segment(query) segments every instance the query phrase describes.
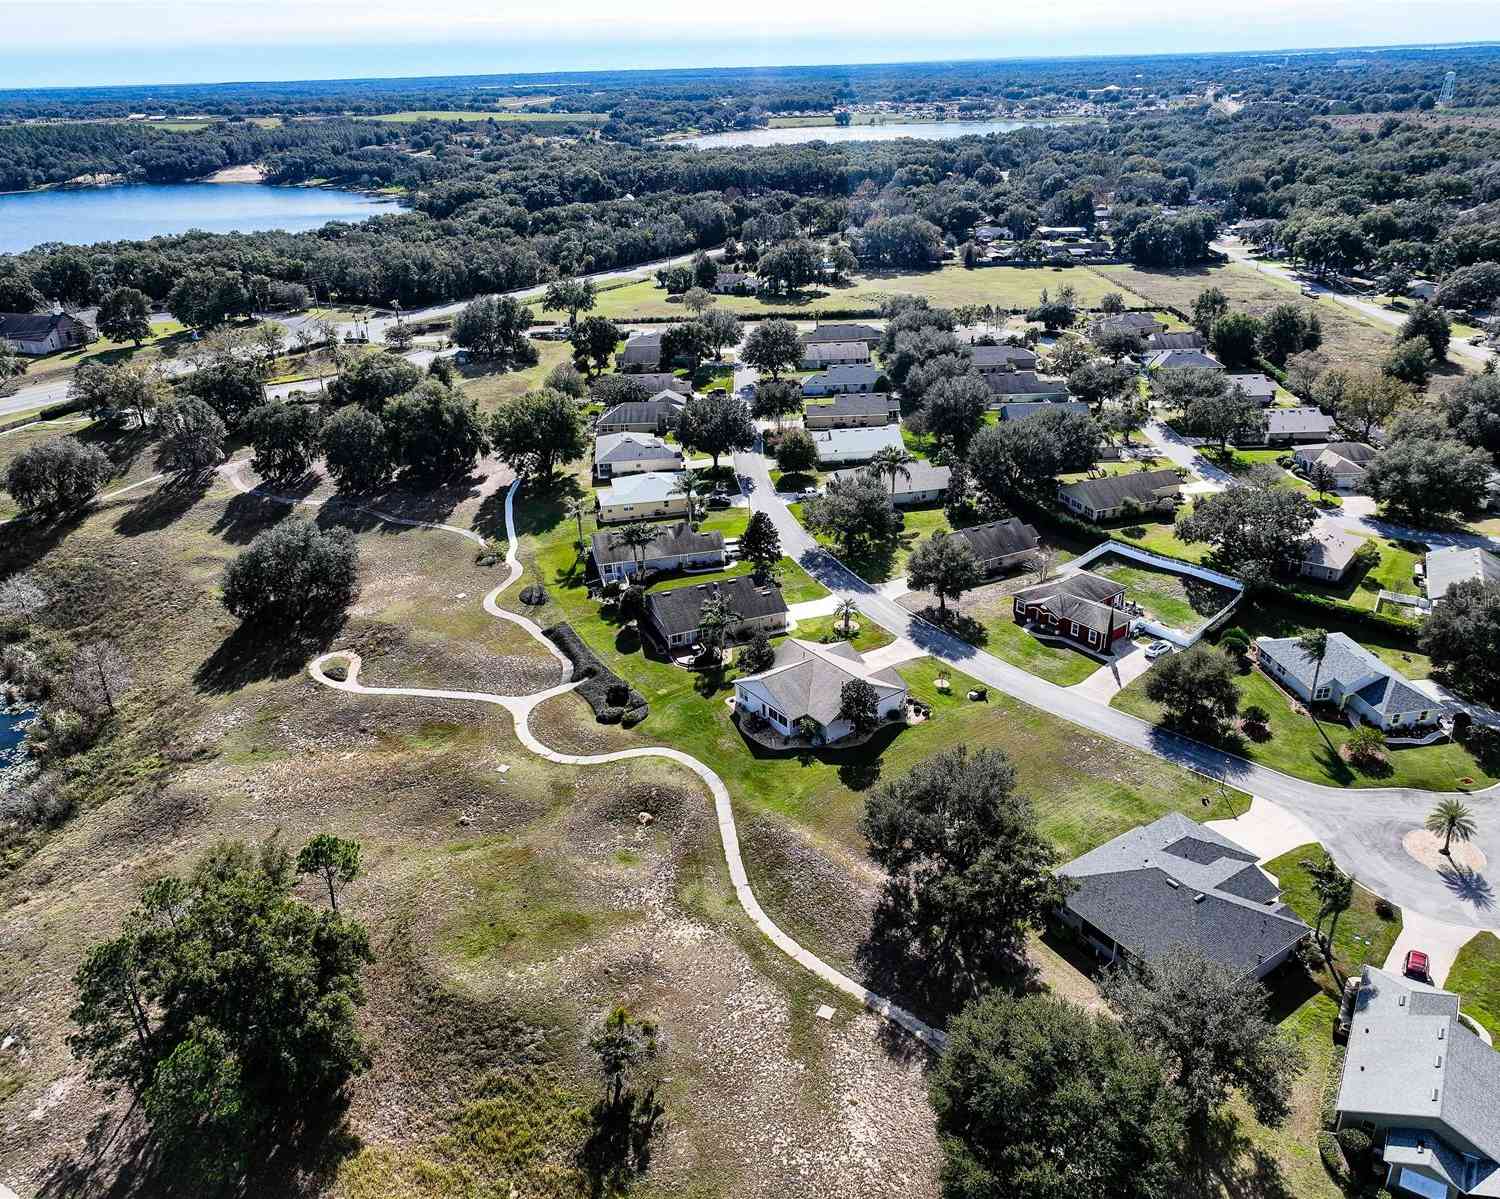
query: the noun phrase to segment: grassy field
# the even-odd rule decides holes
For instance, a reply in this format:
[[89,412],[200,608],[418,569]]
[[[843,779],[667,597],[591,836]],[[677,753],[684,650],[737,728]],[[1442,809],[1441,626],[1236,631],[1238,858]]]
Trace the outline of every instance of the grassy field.
[[[768,305],[755,296],[717,296],[718,307],[743,315],[781,314],[810,319],[825,310],[878,308],[883,299],[894,294],[919,294],[942,306],[989,303],[1005,307],[1027,307],[1037,302],[1043,289],[1053,293],[1065,285],[1072,285],[1084,307],[1095,307],[1103,296],[1119,287],[1087,267],[1033,268],[1000,267],[972,270],[950,264],[931,271],[879,273],[859,276],[849,286],[821,289],[796,300],[782,299]],[[670,302],[665,290],[657,286],[654,279],[644,277],[638,281],[601,292],[595,314],[615,319],[682,316],[681,302]]]
[[466,394],[475,400],[482,411],[493,411],[506,401],[524,393],[541,387],[552,370],[562,362],[571,361],[571,350],[567,342],[533,341],[540,355],[537,365],[516,371],[497,371],[487,363],[472,363],[457,368],[463,379],[463,387]]
[[831,615],[798,620],[792,636],[801,640],[817,641],[832,640],[847,641],[857,650],[863,653],[892,643],[895,639],[893,635],[881,626],[867,619],[856,616],[854,622],[855,634],[851,637],[844,636],[842,619],[836,616]]
[[[1363,887],[1356,886],[1351,907],[1340,915],[1333,939],[1334,959],[1344,976],[1356,973],[1363,964],[1382,965],[1401,931],[1403,920],[1399,909],[1391,907],[1392,916],[1386,919],[1377,909],[1377,897]],[[1303,861],[1320,862],[1323,852],[1321,845],[1310,843],[1292,850],[1265,864],[1265,869],[1279,881],[1283,891],[1283,899],[1309,926],[1317,926],[1320,904]],[[1325,919],[1323,923],[1325,931],[1330,921]]]
[[1195,632],[1234,597],[1234,592],[1226,588],[1114,555],[1106,555],[1089,564],[1088,571],[1111,579],[1125,586],[1128,599],[1137,602],[1151,617],[1183,632]]
[[1500,940],[1494,933],[1481,932],[1461,948],[1444,984],[1446,989],[1456,992],[1462,997],[1461,1010],[1489,1031],[1493,1037],[1500,1038]]
[[124,362],[147,364],[172,355],[188,343],[189,336],[184,326],[174,320],[161,323],[152,323],[150,335],[138,349],[132,342],[117,343],[101,336],[86,346],[68,349],[29,360],[22,381],[28,383],[39,382],[70,375],[81,365],[87,363],[114,364]]
[[[84,444],[102,449],[111,461],[112,473],[102,490],[106,492],[146,479],[157,471],[155,438],[134,431],[118,432],[96,424],[86,416],[81,419],[67,418],[17,429],[0,435],[0,475],[15,456],[30,447],[62,436],[71,436]],[[18,511],[9,493],[0,488],[0,520],[13,516]]]

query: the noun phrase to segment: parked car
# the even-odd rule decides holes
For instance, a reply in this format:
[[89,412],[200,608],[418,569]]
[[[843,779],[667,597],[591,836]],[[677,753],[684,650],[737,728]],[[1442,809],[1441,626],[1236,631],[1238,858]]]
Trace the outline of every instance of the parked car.
[[748,383],[740,387],[738,394],[743,398],[749,400],[754,398],[756,394],[756,385],[753,383]]
[[1147,660],[1153,661],[1160,657],[1172,652],[1172,645],[1168,642],[1164,640],[1158,640],[1147,646],[1145,653]]
[[1430,964],[1428,954],[1423,951],[1414,949],[1407,952],[1404,959],[1403,972],[1406,976],[1421,981],[1430,982]]
[[711,509],[728,509],[731,505],[730,497],[726,494],[720,493],[714,493],[708,497],[707,506]]
[[571,335],[571,329],[567,326],[554,326],[537,329],[531,335],[534,339],[550,341],[567,341]]

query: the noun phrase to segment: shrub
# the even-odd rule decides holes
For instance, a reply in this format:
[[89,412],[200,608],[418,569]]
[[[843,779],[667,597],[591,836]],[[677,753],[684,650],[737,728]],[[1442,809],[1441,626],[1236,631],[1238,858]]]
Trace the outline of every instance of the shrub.
[[1328,1070],[1321,1099],[1320,1112],[1320,1127],[1330,1133],[1337,1122],[1337,1098],[1341,1083],[1346,1050],[1344,1046],[1335,1046],[1331,1054]]
[[598,723],[625,723],[633,725],[644,719],[649,710],[646,700],[604,664],[567,623],[563,622],[544,630],[544,634],[559,647],[573,665],[571,680],[579,683],[576,692],[589,703]]
[[1319,1132],[1317,1143],[1320,1157],[1331,1178],[1342,1188],[1348,1186],[1350,1182],[1349,1171],[1337,1138],[1332,1132]]
[[1263,726],[1269,722],[1270,714],[1265,708],[1259,705],[1252,704],[1244,709],[1242,715],[1244,722]]
[[1357,1177],[1366,1174],[1369,1168],[1372,1145],[1371,1138],[1359,1128],[1343,1128],[1336,1134],[1339,1145],[1352,1174]]
[[768,635],[765,631],[761,630],[756,632],[748,644],[739,652],[739,664],[741,669],[754,673],[765,670],[773,663],[775,652]]
[[1371,763],[1384,760],[1386,745],[1384,736],[1380,730],[1370,725],[1361,725],[1351,733],[1347,745],[1350,757],[1354,762]]

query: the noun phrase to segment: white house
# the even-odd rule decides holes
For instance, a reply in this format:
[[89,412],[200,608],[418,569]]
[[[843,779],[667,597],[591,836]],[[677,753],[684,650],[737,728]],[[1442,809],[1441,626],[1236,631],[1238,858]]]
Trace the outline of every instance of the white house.
[[0,313],[0,346],[10,345],[20,354],[40,356],[70,347],[85,345],[92,339],[92,329],[67,313],[50,312],[36,314]]
[[626,475],[648,472],[675,472],[684,470],[684,459],[681,450],[653,434],[636,432],[617,432],[596,437],[594,453],[594,472],[596,479],[602,481]]
[[820,370],[837,365],[861,365],[869,363],[871,358],[869,346],[863,341],[843,342],[814,342],[804,346],[801,369]]
[[651,471],[622,477],[596,493],[598,508],[597,519],[600,524],[627,522],[690,515],[686,496],[675,491],[682,472]]
[[844,393],[865,393],[874,391],[882,375],[874,366],[863,364],[832,366],[808,377],[803,383],[802,392],[804,396],[834,395]]
[[1305,701],[1329,705],[1341,711],[1349,710],[1365,722],[1385,731],[1410,730],[1435,724],[1445,709],[1441,703],[1420,691],[1392,668],[1342,632],[1328,633],[1326,654],[1320,664],[1301,647],[1297,638],[1257,637],[1256,645],[1260,666],[1266,674]]
[[1483,548],[1451,546],[1427,552],[1424,561],[1425,590],[1428,600],[1435,601],[1442,599],[1451,587],[1462,581],[1478,580],[1492,587],[1500,587],[1500,557]]
[[[929,461],[920,459],[907,464],[905,475],[897,474],[893,483],[889,475],[877,476],[879,483],[889,491],[893,505],[899,507],[935,503],[944,497],[951,479],[951,467],[935,465]],[[851,479],[869,470],[866,466],[835,471],[831,477],[837,479]]]
[[640,571],[673,571],[725,567],[728,561],[723,536],[720,532],[705,533],[697,532],[686,521],[664,526],[652,541],[638,551],[624,543],[617,533],[600,530],[591,537],[591,555],[601,582],[623,580]]
[[824,742],[836,742],[854,731],[850,722],[839,715],[843,687],[852,680],[864,680],[876,691],[878,715],[885,721],[902,717],[910,690],[894,668],[872,670],[862,655],[845,642],[827,645],[791,639],[779,647],[773,664],[767,671],[735,681],[735,709],[742,716],[761,716],[782,736],[800,736],[798,722],[807,719],[815,723]]
[[1320,523],[1312,532],[1299,562],[1299,572],[1304,576],[1325,582],[1336,583],[1345,578],[1359,551],[1366,543],[1366,539]]
[[820,469],[867,463],[880,450],[888,448],[905,449],[899,425],[881,425],[881,426],[820,430],[812,434]]
[[1295,451],[1294,459],[1297,469],[1305,476],[1310,475],[1316,464],[1321,464],[1331,472],[1335,488],[1341,491],[1355,491],[1364,484],[1369,462],[1376,456],[1377,451],[1369,444],[1354,442],[1331,442],[1324,446],[1302,446]]

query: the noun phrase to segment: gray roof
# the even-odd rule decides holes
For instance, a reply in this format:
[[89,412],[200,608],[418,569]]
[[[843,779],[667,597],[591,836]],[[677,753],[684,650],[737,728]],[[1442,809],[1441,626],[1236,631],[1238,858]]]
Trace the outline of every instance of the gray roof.
[[893,667],[872,671],[863,657],[845,641],[827,645],[790,639],[777,649],[773,665],[766,671],[739,681],[757,683],[772,700],[776,708],[794,720],[808,715],[825,726],[837,719],[843,685],[854,679],[863,679],[874,687],[881,700],[907,689],[905,682]]
[[1105,476],[1098,479],[1088,479],[1063,486],[1060,491],[1077,499],[1092,510],[1106,510],[1122,506],[1129,500],[1148,505],[1180,493],[1181,481],[1173,469],[1161,469],[1145,472],[1132,472]]
[[1041,540],[1036,529],[1018,518],[1012,517],[955,531],[953,535],[968,541],[977,559],[983,561],[1035,549]]
[[1034,351],[1022,346],[1002,344],[1000,345],[975,345],[971,347],[971,359],[976,368],[1003,366],[1013,366],[1028,369],[1036,364],[1038,357]]
[[1149,351],[1203,349],[1207,343],[1202,334],[1191,331],[1158,332],[1150,335],[1145,341],[1145,348]]
[[1018,370],[1011,372],[990,373],[983,376],[985,382],[994,394],[1003,396],[1018,395],[1068,395],[1066,381],[1059,379],[1043,379],[1035,371]]
[[868,324],[850,323],[828,323],[818,325],[804,336],[804,343],[808,345],[830,342],[862,341],[867,343],[881,341],[882,331]]
[[69,314],[58,312],[28,314],[12,313],[0,313],[0,339],[22,341],[32,341],[46,339],[58,325],[77,323]]
[[863,342],[818,342],[807,344],[803,349],[803,360],[818,362],[839,359],[852,359],[856,361],[868,361],[870,354],[869,346]]
[[1268,435],[1309,433],[1318,434],[1328,434],[1334,427],[1334,420],[1313,406],[1292,408],[1271,408],[1266,414]]
[[1156,370],[1203,369],[1221,371],[1225,369],[1219,361],[1200,350],[1192,349],[1167,349],[1153,354],[1147,361],[1148,368]]
[[1442,710],[1441,702],[1415,688],[1398,673],[1353,639],[1340,632],[1328,633],[1326,655],[1319,665],[1299,644],[1297,638],[1256,638],[1258,653],[1278,663],[1306,689],[1311,690],[1315,674],[1319,684],[1336,684],[1346,693],[1373,674],[1377,675],[1354,692],[1364,702],[1383,716],[1409,712]]
[[[926,459],[919,459],[906,464],[907,476],[897,475],[894,484],[894,496],[946,489],[951,482],[951,467],[937,465]],[[868,472],[869,467],[851,467],[832,472],[832,478],[848,480]],[[888,490],[892,484],[889,475],[880,475],[879,480]]]
[[683,459],[679,448],[667,444],[663,439],[653,434],[629,431],[599,435],[596,439],[594,457],[596,463],[674,458],[680,466]]
[[1061,400],[1043,401],[1002,402],[993,408],[999,415],[999,419],[1003,421],[1023,420],[1046,412],[1057,411],[1088,415],[1089,405],[1084,401]]
[[1276,392],[1276,383],[1263,373],[1232,373],[1227,377],[1231,388],[1238,387],[1247,397],[1258,400],[1267,401],[1274,399]]
[[1160,329],[1162,323],[1152,315],[1144,313],[1126,313],[1102,318],[1089,325],[1088,332],[1092,335],[1098,335],[1118,329],[1129,331],[1143,336],[1148,335]]
[[[641,561],[656,559],[710,553],[724,550],[724,538],[720,532],[703,533],[694,531],[685,520],[676,524],[663,526],[658,534],[641,550]],[[636,561],[636,552],[621,540],[617,532],[602,530],[593,534],[591,540],[592,556],[600,566],[615,563]]]
[[670,372],[633,373],[629,377],[646,389],[649,393],[658,394],[665,389],[679,395],[689,394],[692,390],[690,383]]
[[743,621],[788,612],[788,607],[777,583],[761,584],[746,575],[717,582],[686,585],[662,591],[651,591],[646,594],[646,610],[653,623],[667,635],[690,632],[698,628],[702,606],[711,598],[721,598]]
[[[1451,1149],[1484,1155],[1487,1159],[1466,1192],[1494,1195],[1495,1189],[1476,1190],[1481,1180],[1493,1186],[1500,1143],[1500,1055],[1459,1021],[1460,997],[1367,965],[1363,969],[1337,1102],[1338,1111],[1375,1114],[1400,1127],[1402,1120],[1440,1124]],[[1400,1138],[1397,1151],[1415,1152],[1412,1138]]]
[[654,332],[632,335],[617,355],[617,364],[623,365],[632,364],[647,364],[654,365],[660,361],[662,332]]
[[1300,940],[1311,930],[1278,900],[1279,889],[1256,865],[1255,855],[1222,835],[1173,811],[1150,824],[1135,828],[1061,867],[1059,873],[1077,882],[1078,888],[1068,899],[1065,906],[1142,960],[1152,961],[1185,947],[1247,975]]
[[844,417],[862,416],[876,413],[887,414],[891,411],[892,401],[887,393],[841,393],[830,397],[826,400],[816,399],[806,404],[804,411],[821,416]]
[[618,404],[609,409],[598,419],[597,424],[604,426],[617,424],[626,425],[650,424],[655,425],[671,424],[680,412],[680,407],[663,401],[651,400]]
[[1500,557],[1480,547],[1447,547],[1428,552],[1425,556],[1426,593],[1428,598],[1435,600],[1443,596],[1456,583],[1471,579],[1478,579],[1492,586],[1500,586]]
[[883,448],[905,448],[899,427],[892,424],[887,425],[813,431],[812,436],[820,462],[870,457]]
[[816,381],[832,386],[859,386],[867,390],[872,389],[881,376],[881,372],[875,367],[863,364],[837,364],[809,377],[804,383],[804,390]]
[[1341,573],[1348,567],[1366,539],[1327,525],[1316,525],[1307,542],[1300,559],[1300,563],[1334,569]]

